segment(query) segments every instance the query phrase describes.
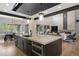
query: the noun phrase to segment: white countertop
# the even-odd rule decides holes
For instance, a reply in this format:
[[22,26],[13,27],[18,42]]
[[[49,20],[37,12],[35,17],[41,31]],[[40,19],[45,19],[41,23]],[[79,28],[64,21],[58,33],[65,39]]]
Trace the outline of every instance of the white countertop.
[[24,38],[38,43],[45,45],[52,42],[57,40],[62,38],[60,37],[62,36],[58,36],[46,35],[41,35],[37,36],[29,37],[25,37],[21,36]]

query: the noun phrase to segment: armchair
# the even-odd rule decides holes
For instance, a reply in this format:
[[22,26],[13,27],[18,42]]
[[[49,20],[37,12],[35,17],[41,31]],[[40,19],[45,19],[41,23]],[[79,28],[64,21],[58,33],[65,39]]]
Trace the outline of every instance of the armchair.
[[66,37],[65,41],[69,42],[72,41],[74,42],[76,39],[75,35],[76,37],[76,33],[71,34],[73,35],[70,34],[70,35]]

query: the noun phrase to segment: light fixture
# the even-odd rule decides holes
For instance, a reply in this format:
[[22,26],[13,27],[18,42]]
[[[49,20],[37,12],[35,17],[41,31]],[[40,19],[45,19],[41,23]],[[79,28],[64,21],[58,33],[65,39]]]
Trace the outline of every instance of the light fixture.
[[30,21],[28,19],[27,21],[28,25]]
[[43,13],[39,13],[39,19],[41,22],[44,18],[44,14]]

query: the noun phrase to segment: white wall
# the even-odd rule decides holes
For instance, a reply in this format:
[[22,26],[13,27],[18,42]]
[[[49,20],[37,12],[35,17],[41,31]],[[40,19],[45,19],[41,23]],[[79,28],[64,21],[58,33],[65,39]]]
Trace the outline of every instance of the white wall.
[[63,14],[58,14],[57,18],[58,16],[58,28],[59,32],[61,30],[63,30]]
[[21,25],[20,29],[20,33],[24,33],[25,31],[25,25],[27,24],[27,20],[25,19],[19,18],[8,16],[0,15],[0,24],[17,24]]
[[1,15],[0,16],[0,23],[11,24],[27,24],[27,23],[26,19],[18,18],[9,16]]
[[63,14],[62,13],[60,14],[55,15],[47,17],[45,17],[41,22],[39,19],[37,20],[36,21],[37,24],[46,25],[54,26],[58,26],[58,30],[63,30]]
[[[76,18],[74,19],[79,20],[79,10],[78,8],[75,12],[75,16]],[[79,37],[79,22],[76,22],[76,32]]]
[[67,24],[68,30],[71,30],[75,32],[75,27],[76,23],[75,16],[75,10],[71,11],[70,10],[67,14]]
[[79,22],[77,22],[76,25],[76,32],[79,37]]
[[12,18],[9,18],[0,16],[0,24],[4,23],[8,24],[12,24]]
[[41,22],[39,19],[37,20],[36,21],[37,24],[46,25],[52,25],[51,20],[52,22],[53,17],[48,17],[44,18]]
[[79,9],[75,10],[75,19],[78,20],[79,20]]

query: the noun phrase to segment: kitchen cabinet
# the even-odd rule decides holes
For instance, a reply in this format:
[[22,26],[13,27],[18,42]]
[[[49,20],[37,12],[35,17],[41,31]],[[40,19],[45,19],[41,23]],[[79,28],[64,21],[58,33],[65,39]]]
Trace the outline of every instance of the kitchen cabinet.
[[62,52],[62,40],[60,39],[58,40],[57,40],[46,45],[44,45],[34,42],[32,42],[32,55],[37,56],[57,56],[61,54]]
[[[62,39],[60,38],[51,37],[49,40],[51,39],[50,43],[48,43],[48,41],[45,41],[46,42],[39,40],[39,42],[37,42],[36,40],[38,40],[37,38],[36,40],[34,39],[35,41],[33,41],[33,38],[30,37],[29,39],[28,37],[20,37],[20,36],[17,36],[15,37],[15,45],[16,45],[16,47],[20,48],[21,50],[24,51],[26,54],[30,56],[57,56],[60,55],[62,53]],[[53,40],[51,38],[53,38]],[[45,40],[47,40],[46,38]],[[41,42],[43,42],[42,44]],[[40,39],[40,38],[39,38]],[[44,39],[43,39],[44,40]],[[52,42],[51,41],[52,41]],[[47,42],[47,43],[46,43]]]
[[16,47],[17,47],[29,55],[31,55],[31,41],[30,41],[19,36],[15,36],[15,43]]
[[31,41],[25,39],[23,40],[24,42],[24,51],[27,53],[25,54],[31,55],[32,46],[31,45]]

